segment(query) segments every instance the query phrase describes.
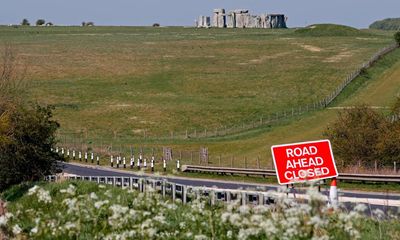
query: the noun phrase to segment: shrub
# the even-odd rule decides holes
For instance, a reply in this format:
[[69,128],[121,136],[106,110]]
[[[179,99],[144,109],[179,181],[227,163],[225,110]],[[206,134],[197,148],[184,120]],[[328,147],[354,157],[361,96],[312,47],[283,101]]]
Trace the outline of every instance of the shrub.
[[391,117],[387,117],[365,105],[347,109],[339,112],[337,120],[325,130],[324,135],[331,140],[335,153],[341,161],[341,166],[344,167],[349,165],[353,166],[357,165],[359,166],[370,167],[374,166],[376,160],[381,165],[389,165],[400,158],[400,123],[399,119],[400,109],[400,97],[392,108]]
[[38,19],[36,22],[36,26],[41,26],[45,24],[45,20],[43,19]]
[[394,37],[397,43],[400,44],[400,31],[399,31],[395,33]]
[[22,20],[21,25],[25,26],[29,26],[31,24],[29,22],[26,18]]
[[160,27],[160,24],[159,23],[155,23],[151,26],[156,27]]

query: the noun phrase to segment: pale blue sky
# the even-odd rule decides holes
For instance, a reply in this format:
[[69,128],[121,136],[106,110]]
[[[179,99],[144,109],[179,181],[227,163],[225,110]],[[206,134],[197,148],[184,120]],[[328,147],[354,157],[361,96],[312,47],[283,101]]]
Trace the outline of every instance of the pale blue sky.
[[92,21],[99,25],[150,25],[156,22],[166,25],[193,25],[197,15],[211,15],[212,8],[222,8],[229,9],[244,8],[249,9],[253,13],[285,13],[288,17],[288,23],[290,27],[307,25],[314,23],[333,23],[344,24],[360,28],[365,28],[375,20],[391,17],[400,17],[400,0],[0,0],[0,24],[12,24],[19,23],[24,18],[28,18],[32,24],[39,18],[43,18],[56,24],[65,25],[78,25],[83,21]]

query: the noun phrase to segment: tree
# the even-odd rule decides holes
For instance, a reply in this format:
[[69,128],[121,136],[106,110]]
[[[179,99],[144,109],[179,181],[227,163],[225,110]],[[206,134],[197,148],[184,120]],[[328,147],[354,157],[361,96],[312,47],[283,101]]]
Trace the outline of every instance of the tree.
[[30,25],[29,21],[25,18],[24,18],[21,23],[22,26],[30,26]]
[[325,130],[324,135],[330,139],[336,155],[342,161],[340,165],[343,167],[350,165],[367,166],[373,166],[375,161],[379,159],[380,154],[378,145],[384,136],[388,127],[388,120],[381,114],[365,105],[354,107],[339,112],[337,120]]
[[36,22],[36,26],[41,26],[45,24],[45,20],[43,19],[38,19]]
[[396,32],[398,33],[395,33],[394,37],[397,43],[400,44],[400,31]]
[[52,120],[52,107],[41,107],[37,105],[25,102],[23,97],[24,89],[24,72],[17,67],[19,64],[13,49],[9,44],[4,49],[2,63],[0,66],[0,191],[10,186],[24,181],[37,180],[48,174],[54,173],[57,169],[57,161],[62,159],[59,155],[51,151],[56,142],[55,133],[59,126],[58,123]]

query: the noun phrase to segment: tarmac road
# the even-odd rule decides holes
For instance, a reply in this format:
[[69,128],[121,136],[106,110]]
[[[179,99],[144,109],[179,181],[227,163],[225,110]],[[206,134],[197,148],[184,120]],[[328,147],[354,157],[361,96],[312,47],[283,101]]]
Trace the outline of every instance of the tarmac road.
[[[200,179],[172,176],[159,176],[148,174],[140,174],[113,168],[86,165],[74,163],[62,163],[64,173],[83,176],[133,176],[131,177],[137,176],[154,178],[165,179],[171,182],[183,185],[202,187],[216,187],[222,189],[245,189],[263,191],[270,191],[268,190],[276,191],[280,186],[276,185],[260,184],[255,184],[239,182],[224,181],[212,179]],[[349,191],[340,191],[339,196],[339,202],[345,202],[347,207],[359,203],[366,203],[374,208],[378,208],[383,210],[392,209],[394,210],[400,207],[400,194],[371,192]],[[291,193],[302,194],[306,193],[304,189],[295,189],[294,192],[291,188]],[[330,190],[321,190],[322,194],[328,196]]]

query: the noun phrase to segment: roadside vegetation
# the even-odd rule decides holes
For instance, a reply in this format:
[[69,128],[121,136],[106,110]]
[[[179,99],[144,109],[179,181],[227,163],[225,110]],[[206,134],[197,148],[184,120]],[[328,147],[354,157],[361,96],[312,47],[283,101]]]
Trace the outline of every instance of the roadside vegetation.
[[16,195],[20,195],[21,189],[15,187],[4,193],[3,198],[11,200],[7,205],[7,212],[5,216],[0,217],[0,227],[6,235],[21,239],[133,239],[242,239],[350,239],[399,239],[400,233],[398,222],[399,215],[395,213],[386,214],[380,210],[370,211],[366,205],[358,205],[351,211],[340,209],[335,210],[328,208],[315,188],[308,191],[309,202],[297,202],[287,198],[285,193],[270,193],[270,196],[275,198],[276,204],[264,206],[242,206],[237,202],[233,202],[227,205],[219,204],[211,206],[208,200],[203,198],[195,199],[186,205],[163,198],[152,190],[142,193],[86,182],[65,182],[63,183],[40,184],[30,188],[22,197],[12,197]]
[[61,156],[51,151],[56,143],[55,133],[59,126],[52,118],[52,107],[44,107],[29,102],[24,99],[25,95],[25,67],[21,68],[20,63],[15,51],[11,45],[5,45],[2,54],[2,61],[0,64],[0,192],[13,185],[26,181],[33,181],[43,179],[43,177],[56,172],[56,160],[62,160]]

